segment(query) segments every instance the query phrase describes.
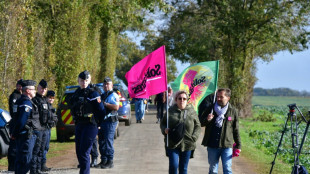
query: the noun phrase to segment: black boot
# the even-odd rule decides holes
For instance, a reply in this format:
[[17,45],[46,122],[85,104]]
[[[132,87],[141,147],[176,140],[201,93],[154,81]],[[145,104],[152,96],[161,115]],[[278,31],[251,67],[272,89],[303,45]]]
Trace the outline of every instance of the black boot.
[[92,158],[91,160],[90,167],[95,167],[97,164],[97,158]]
[[114,161],[111,160],[107,161],[107,163],[100,168],[107,169],[115,167],[114,166],[113,162]]
[[42,163],[41,170],[41,171],[45,171],[44,172],[52,170],[50,169],[52,168],[48,168],[45,163],[43,165]]
[[108,162],[106,161],[101,161],[101,162],[93,167],[97,168],[101,168]]

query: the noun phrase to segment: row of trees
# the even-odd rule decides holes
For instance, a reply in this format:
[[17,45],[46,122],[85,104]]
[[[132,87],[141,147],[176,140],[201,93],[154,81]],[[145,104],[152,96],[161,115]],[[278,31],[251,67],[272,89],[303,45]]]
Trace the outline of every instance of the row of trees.
[[[242,116],[251,116],[251,98],[255,81],[256,64],[257,60],[272,61],[272,55],[279,51],[288,50],[292,52],[306,49],[309,41],[309,33],[306,29],[309,25],[310,6],[303,0],[220,0],[166,0],[117,0],[30,0],[18,1],[2,0],[0,4],[0,66],[1,88],[0,107],[6,107],[9,94],[19,78],[39,80],[43,78],[49,82],[49,87],[56,90],[60,97],[66,85],[76,85],[77,75],[80,71],[87,69],[91,71],[93,82],[101,82],[105,76],[116,77],[125,82],[124,75],[132,65],[160,46],[165,44],[168,55],[168,81],[174,80],[176,68],[173,59],[178,59],[184,62],[194,63],[212,60],[220,60],[219,87],[228,87],[232,89],[233,93],[232,103],[239,109]],[[166,21],[159,29],[158,33],[152,32],[148,27],[152,22],[152,18],[146,18],[152,12],[161,13]],[[139,48],[123,32],[128,30],[148,33]]]
[[[102,82],[102,79],[106,76],[114,77],[117,65],[119,70],[117,74],[123,80],[124,74],[123,70],[128,69],[135,63],[147,55],[148,50],[138,50],[136,45],[129,41],[126,35],[122,34],[125,30],[137,30],[144,31],[152,21],[144,19],[148,13],[154,12],[155,8],[165,10],[169,7],[160,0],[124,0],[120,1],[116,0],[53,0],[49,1],[43,0],[30,0],[18,1],[4,0],[0,2],[0,74],[1,80],[0,87],[1,91],[0,96],[0,107],[7,108],[7,100],[9,95],[15,87],[16,81],[21,78],[26,79],[32,79],[39,81],[43,78],[47,80],[49,84],[49,88],[57,91],[59,98],[67,85],[77,85],[77,74],[86,69],[91,72],[93,82]],[[126,68],[121,67],[123,62],[130,62]],[[128,53],[131,51],[136,53],[134,54]],[[120,64],[116,64],[117,58]],[[171,71],[172,76],[176,73]],[[129,50],[123,47],[132,48]]]
[[280,88],[268,89],[258,88],[254,88],[253,95],[256,96],[297,96],[306,97],[310,96],[310,92],[305,91],[301,91],[293,90],[289,88]]
[[190,62],[194,63],[203,61],[220,60],[219,87],[229,87],[232,91],[232,104],[239,109],[241,116],[251,116],[251,99],[256,79],[256,63],[258,60],[267,61],[271,61],[274,54],[280,51],[288,50],[292,53],[295,51],[300,51],[308,48],[309,38],[309,23],[310,7],[308,1],[300,0],[198,0],[172,0],[171,3],[177,10],[170,15],[166,25],[160,32],[157,45],[166,44],[168,53],[184,62]]

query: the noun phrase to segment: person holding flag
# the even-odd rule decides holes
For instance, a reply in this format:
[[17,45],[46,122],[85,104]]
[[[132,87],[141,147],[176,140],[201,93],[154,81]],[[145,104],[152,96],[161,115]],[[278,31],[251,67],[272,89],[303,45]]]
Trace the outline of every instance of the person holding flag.
[[207,99],[205,110],[201,113],[200,119],[201,125],[206,127],[202,145],[207,146],[209,167],[209,173],[214,174],[218,173],[218,166],[219,158],[221,157],[223,169],[223,174],[231,174],[232,172],[231,168],[232,162],[233,147],[234,141],[236,144],[234,148],[241,152],[241,141],[239,133],[239,118],[237,110],[232,106],[229,102],[231,95],[231,90],[226,88],[222,88],[217,90],[216,97],[216,102],[209,103]]
[[[167,148],[166,148],[169,159],[169,174],[178,174],[178,170],[180,174],[187,174],[187,169],[191,153],[195,150],[196,146],[196,142],[200,134],[201,129],[199,120],[197,114],[192,105],[188,103],[188,94],[184,91],[178,91],[175,96],[174,102],[177,103],[170,107],[168,111],[169,113],[169,124],[167,121],[167,117],[163,117],[160,124],[161,131],[165,138],[164,137],[165,144],[168,144]],[[177,139],[173,133],[171,133],[171,130],[176,128],[179,123],[184,123],[184,134],[180,140]]]

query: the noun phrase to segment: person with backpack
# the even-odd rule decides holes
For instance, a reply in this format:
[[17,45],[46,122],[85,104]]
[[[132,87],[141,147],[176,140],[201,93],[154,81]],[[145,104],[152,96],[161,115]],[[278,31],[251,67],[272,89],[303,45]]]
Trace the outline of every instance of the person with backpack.
[[119,96],[113,89],[113,85],[112,80],[108,77],[107,76],[104,80],[104,92],[101,96],[102,101],[104,105],[106,112],[103,118],[101,118],[99,126],[98,140],[99,144],[99,150],[101,157],[101,162],[97,165],[94,167],[104,169],[113,168],[114,166],[113,162],[114,154],[114,146],[113,148],[115,130],[118,123],[118,114],[117,112],[119,108]]
[[[164,116],[161,121],[160,125],[161,131],[165,138],[164,138],[166,150],[166,153],[169,158],[169,174],[176,174],[178,173],[183,174],[187,174],[187,171],[189,160],[193,153],[196,147],[196,142],[199,137],[201,128],[198,116],[192,105],[187,102],[189,98],[188,94],[184,91],[178,91],[176,94],[174,99],[176,104],[172,105],[168,110],[169,116],[169,120]],[[169,124],[167,127],[167,122]]]

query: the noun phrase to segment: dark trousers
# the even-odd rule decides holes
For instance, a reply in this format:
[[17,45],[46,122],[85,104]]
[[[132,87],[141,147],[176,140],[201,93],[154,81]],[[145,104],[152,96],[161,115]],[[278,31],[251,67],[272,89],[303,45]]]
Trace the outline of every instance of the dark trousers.
[[100,127],[101,127],[98,134],[99,142],[99,149],[101,156],[101,161],[113,161],[114,153],[114,146],[113,148],[115,130],[118,122],[105,121],[107,122],[101,122]]
[[96,138],[95,138],[94,142],[93,142],[90,154],[92,159],[96,159],[99,155],[98,150],[98,142]]
[[18,174],[26,174],[30,169],[30,165],[32,157],[33,149],[37,138],[35,134],[32,134],[29,138],[26,132],[24,135],[20,135],[16,140],[17,148],[15,167],[15,173]]
[[33,153],[32,155],[30,171],[35,173],[37,170],[41,170],[41,163],[42,157],[41,150],[44,139],[43,141],[43,132],[42,130],[38,131],[37,130],[32,132],[34,133],[32,134],[36,135],[36,139],[35,144],[33,149]]
[[97,133],[98,135],[98,130],[97,126],[91,123],[78,123],[75,128],[75,134],[76,154],[79,162],[80,168],[80,174],[89,174],[90,172],[90,153],[93,143],[95,140]]
[[10,139],[9,147],[8,152],[8,171],[14,171],[15,167],[16,153],[16,140],[14,140]]
[[50,138],[51,134],[51,129],[47,129],[43,131],[42,140],[42,146],[40,152],[40,154],[42,154],[41,162],[41,166],[46,163],[46,155],[49,149]]
[[163,117],[164,107],[164,103],[157,103],[157,119],[162,119]]

